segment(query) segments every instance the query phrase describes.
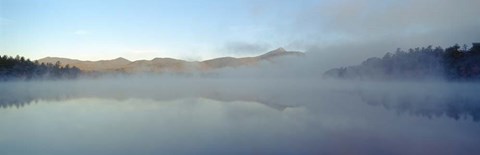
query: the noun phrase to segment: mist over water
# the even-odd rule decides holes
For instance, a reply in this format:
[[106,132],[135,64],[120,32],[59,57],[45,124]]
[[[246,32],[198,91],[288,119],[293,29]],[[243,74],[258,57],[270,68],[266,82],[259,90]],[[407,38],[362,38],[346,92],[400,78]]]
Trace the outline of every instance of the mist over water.
[[478,84],[471,83],[423,82],[396,82],[332,80],[322,80],[311,78],[242,78],[220,77],[135,76],[137,77],[116,77],[67,81],[1,82],[0,134],[0,153],[27,154],[236,154],[478,154],[480,141],[479,124],[480,108],[479,99],[476,94],[480,88]]
[[329,69],[339,64],[348,64],[353,60],[339,61],[342,54],[332,57],[323,57],[320,53],[310,52],[300,56],[269,59],[250,66],[236,67],[226,67],[205,71],[124,74],[120,73],[105,73],[96,75],[82,74],[75,78],[14,80],[0,82],[0,154],[208,154],[480,154],[480,96],[480,84],[473,80],[447,80],[441,71],[431,76],[406,78],[380,78],[376,80],[364,78],[324,78]]
[[269,0],[211,1],[93,0],[71,1],[45,0],[0,0],[0,155],[121,155],[234,154],[349,155],[480,155],[480,17],[480,0],[384,0],[317,0],[287,1]]

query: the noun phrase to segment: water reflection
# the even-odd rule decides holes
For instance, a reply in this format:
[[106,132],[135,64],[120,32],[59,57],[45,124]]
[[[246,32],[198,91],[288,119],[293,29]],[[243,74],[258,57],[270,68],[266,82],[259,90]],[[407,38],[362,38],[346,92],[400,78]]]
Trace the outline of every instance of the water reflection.
[[206,93],[202,95],[197,95],[187,96],[183,94],[179,93],[173,96],[165,96],[159,95],[153,96],[149,96],[132,93],[128,93],[127,95],[118,95],[121,94],[127,94],[126,92],[121,93],[117,92],[112,94],[113,93],[97,93],[93,94],[80,92],[58,91],[60,92],[40,93],[30,93],[26,92],[22,93],[5,93],[0,94],[0,108],[21,108],[28,105],[33,103],[37,103],[40,101],[62,101],[81,98],[95,98],[112,99],[120,101],[132,98],[153,99],[159,101],[165,101],[186,98],[205,98],[214,100],[222,102],[233,102],[237,101],[254,102],[258,103],[263,104],[269,107],[277,110],[282,111],[289,107],[297,107],[293,105],[278,104],[271,101],[265,100],[258,96],[238,96],[226,93],[210,92]]
[[456,120],[463,119],[471,119],[476,122],[480,121],[480,101],[479,97],[465,95],[457,93],[451,93],[446,96],[436,96],[429,94],[413,94],[409,93],[395,94],[391,92],[371,92],[359,91],[355,93],[360,96],[363,101],[370,105],[378,106],[382,106],[386,109],[393,110],[400,114],[407,114],[430,118],[446,116]]
[[202,81],[191,84],[187,81],[164,83],[149,82],[145,84],[109,81],[89,81],[85,82],[17,83],[0,85],[0,103],[3,108],[0,113],[0,154],[176,154],[480,154],[480,124],[469,120],[478,121],[478,100],[475,96],[478,88],[468,85],[411,84],[373,83],[308,83],[285,81],[265,81],[253,83],[248,81],[238,84],[229,81],[221,82]]
[[271,108],[282,111],[289,107],[294,107],[307,106],[313,108],[319,104],[324,104],[330,102],[353,102],[348,104],[366,103],[372,106],[380,106],[397,113],[430,118],[436,118],[445,116],[456,120],[465,119],[472,120],[476,122],[480,121],[480,99],[475,92],[479,92],[468,85],[442,85],[434,84],[418,86],[418,83],[410,84],[401,83],[391,84],[387,83],[347,84],[341,84],[334,86],[322,84],[316,85],[297,85],[293,87],[266,84],[262,86],[249,86],[245,89],[232,89],[228,85],[212,86],[213,85],[203,86],[194,85],[191,87],[181,87],[174,89],[167,87],[159,87],[143,85],[126,86],[110,85],[95,88],[92,84],[86,87],[77,85],[66,84],[61,87],[46,88],[42,87],[34,86],[30,83],[14,87],[14,89],[1,89],[0,98],[0,107],[5,108],[9,108],[13,107],[20,108],[32,103],[36,103],[40,100],[49,101],[59,101],[80,98],[100,98],[122,100],[133,98],[152,99],[160,101],[173,100],[183,98],[206,98],[224,102],[244,101],[260,103],[266,105]]

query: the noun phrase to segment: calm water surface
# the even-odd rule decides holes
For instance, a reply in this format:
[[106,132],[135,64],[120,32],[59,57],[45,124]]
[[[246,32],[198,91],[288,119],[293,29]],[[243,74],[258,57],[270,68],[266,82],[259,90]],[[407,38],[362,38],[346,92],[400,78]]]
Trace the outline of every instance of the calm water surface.
[[0,154],[171,154],[480,154],[480,102],[471,85],[460,84],[453,86],[448,85],[426,84],[413,89],[402,84],[346,84],[341,86],[300,84],[295,84],[278,88],[272,83],[260,87],[232,89],[226,85],[209,89],[183,89],[173,90],[155,86],[121,87],[110,88],[106,84],[90,89],[85,89],[82,84],[64,84],[56,88],[45,88],[46,84],[6,84],[11,89],[1,88],[3,92],[0,113]]

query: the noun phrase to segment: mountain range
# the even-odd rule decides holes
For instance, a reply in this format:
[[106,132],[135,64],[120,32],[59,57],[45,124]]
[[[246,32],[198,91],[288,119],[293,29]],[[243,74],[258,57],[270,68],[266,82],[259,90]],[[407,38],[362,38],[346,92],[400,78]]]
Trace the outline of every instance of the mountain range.
[[243,57],[239,58],[229,57],[223,57],[202,61],[188,61],[170,58],[155,58],[151,60],[143,60],[131,61],[121,57],[115,59],[109,60],[89,61],[85,61],[73,59],[54,57],[46,57],[38,60],[39,63],[53,63],[60,62],[62,66],[66,65],[75,66],[85,72],[122,72],[126,73],[149,72],[177,72],[200,71],[206,71],[229,67],[253,66],[265,61],[266,62],[272,62],[279,58],[295,56],[304,56],[305,54],[301,52],[291,51],[287,51],[283,48],[279,48],[258,56],[252,57]]

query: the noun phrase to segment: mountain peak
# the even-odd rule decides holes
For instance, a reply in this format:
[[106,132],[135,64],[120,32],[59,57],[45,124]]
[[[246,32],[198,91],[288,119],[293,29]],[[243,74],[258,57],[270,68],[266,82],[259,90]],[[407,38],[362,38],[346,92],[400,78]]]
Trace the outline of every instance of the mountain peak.
[[117,57],[119,58],[113,59],[115,60],[128,61],[129,61],[129,60],[122,57]]
[[275,55],[287,53],[287,52],[284,48],[280,47],[281,48],[278,48],[269,52],[268,52],[263,55]]
[[122,57],[117,57],[119,58],[115,58],[118,59],[126,59]]
[[278,48],[262,55],[258,56],[261,59],[270,59],[276,57],[290,55],[296,55],[300,56],[305,54],[304,53],[291,51],[287,51],[283,48],[281,47],[279,48]]
[[288,52],[283,48],[281,47],[276,49],[270,52],[274,53],[281,53]]

